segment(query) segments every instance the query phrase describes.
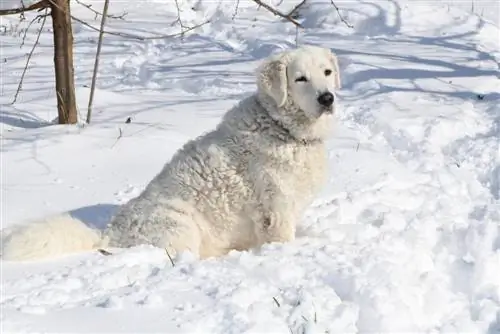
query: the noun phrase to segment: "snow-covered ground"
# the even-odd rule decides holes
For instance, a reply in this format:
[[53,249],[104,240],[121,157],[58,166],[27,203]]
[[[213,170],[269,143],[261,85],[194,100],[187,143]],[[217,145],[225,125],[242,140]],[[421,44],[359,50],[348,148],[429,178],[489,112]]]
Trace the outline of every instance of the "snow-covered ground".
[[[1,333],[54,332],[66,333],[145,332],[182,333],[417,333],[500,333],[500,103],[498,3],[491,1],[335,1],[353,30],[342,23],[329,1],[309,1],[300,18],[306,29],[298,34],[298,42],[328,46],[339,55],[343,82],[337,124],[329,143],[331,168],[329,181],[300,224],[296,242],[276,244],[245,252],[233,252],[222,258],[197,261],[185,253],[171,263],[162,250],[144,246],[123,250],[108,258],[94,252],[32,263],[1,262]],[[0,18],[1,68],[1,219],[3,228],[31,219],[66,210],[92,224],[103,224],[120,204],[136,195],[185,141],[215,126],[226,109],[255,89],[253,71],[260,60],[277,50],[295,47],[296,29],[248,1],[223,1],[180,1],[183,25],[193,25],[210,18],[211,22],[180,39],[132,40],[106,35],[91,126],[47,126],[56,116],[52,62],[51,22],[48,18],[16,104],[10,105],[39,23],[33,24],[23,47],[19,46],[33,12],[21,24],[15,16]],[[177,17],[172,0],[111,1],[110,11],[114,14],[129,13],[124,20],[109,20],[108,30],[150,36],[177,32],[180,27],[168,25]],[[85,117],[97,38],[96,32],[75,21],[75,73],[80,117]],[[97,27],[100,23],[89,10],[73,2],[73,14]],[[285,1],[277,7],[285,12],[300,1]],[[100,9],[103,1],[92,0],[93,8]]]

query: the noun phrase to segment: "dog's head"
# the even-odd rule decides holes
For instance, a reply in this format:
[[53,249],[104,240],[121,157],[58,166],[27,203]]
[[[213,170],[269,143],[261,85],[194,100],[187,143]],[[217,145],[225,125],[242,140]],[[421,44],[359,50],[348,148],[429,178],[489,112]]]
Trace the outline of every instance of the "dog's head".
[[[326,124],[320,124],[324,119],[325,123],[331,117],[335,109],[335,90],[340,88],[340,78],[337,58],[329,49],[313,46],[304,46],[297,49],[284,52],[270,57],[259,67],[257,84],[260,93],[269,98],[274,102],[275,107],[271,116],[277,119],[296,133],[302,137],[322,137],[327,134],[321,132],[327,131]],[[298,132],[312,132],[300,134]]]

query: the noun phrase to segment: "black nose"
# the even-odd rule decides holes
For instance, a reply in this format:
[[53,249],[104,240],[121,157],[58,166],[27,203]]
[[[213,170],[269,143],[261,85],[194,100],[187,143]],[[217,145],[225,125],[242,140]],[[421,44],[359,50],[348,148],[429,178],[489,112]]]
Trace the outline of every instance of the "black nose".
[[334,102],[334,98],[333,94],[329,92],[325,92],[320,95],[317,100],[319,104],[326,107],[330,107],[333,103]]

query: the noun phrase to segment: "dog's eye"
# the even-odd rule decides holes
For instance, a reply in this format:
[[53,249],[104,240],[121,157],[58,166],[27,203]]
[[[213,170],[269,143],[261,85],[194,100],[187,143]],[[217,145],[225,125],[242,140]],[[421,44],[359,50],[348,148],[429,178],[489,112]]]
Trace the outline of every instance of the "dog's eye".
[[302,76],[298,78],[294,81],[299,82],[307,82],[307,78],[304,76]]
[[331,75],[332,71],[333,70],[327,69],[324,71],[325,76],[327,76]]

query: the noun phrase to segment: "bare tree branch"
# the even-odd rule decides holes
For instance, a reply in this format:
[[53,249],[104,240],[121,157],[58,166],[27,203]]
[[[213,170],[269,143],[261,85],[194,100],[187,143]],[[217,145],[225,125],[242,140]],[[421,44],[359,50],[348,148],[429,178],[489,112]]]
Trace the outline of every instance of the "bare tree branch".
[[23,13],[27,11],[31,11],[33,10],[46,8],[48,5],[46,0],[42,0],[38,2],[31,5],[27,7],[22,6],[22,7],[17,8],[0,10],[0,16],[16,14]]
[[297,14],[297,12],[306,2],[306,0],[303,0],[293,8],[293,9],[286,15],[295,19],[298,18],[296,14]]
[[342,23],[343,22],[347,27],[352,28],[354,28],[353,25],[352,25],[348,22],[347,21],[340,13],[339,7],[337,6],[333,0],[330,0],[330,1],[332,5],[335,9]]
[[95,88],[96,80],[97,75],[101,49],[104,31],[104,28],[107,16],[107,13],[109,5],[109,0],[105,0],[101,21],[100,31],[99,36],[94,67],[93,76],[92,78],[90,94],[88,108],[86,121],[89,125],[91,119],[92,111],[92,105]]
[[43,20],[40,28],[35,42],[29,54],[24,68],[17,89],[13,100],[10,104],[14,104],[17,100],[19,94],[22,88],[23,81],[28,67],[33,54],[39,42],[40,37],[48,15],[45,14],[47,14],[47,10],[46,8],[45,13],[43,16]]
[[261,0],[253,0],[255,3],[269,11],[273,14],[289,21],[298,27],[303,28],[303,27],[300,23],[290,16],[281,12],[267,4],[262,2]]
[[[172,34],[153,36],[141,36],[133,34],[119,32],[103,31],[104,34],[118,36],[123,38],[141,40],[154,40],[170,38],[178,37],[182,37],[188,32],[198,28],[210,22],[210,19],[201,23],[191,27],[185,27],[181,32]],[[97,28],[81,19],[71,15],[71,17],[74,21],[78,22],[91,29],[98,32],[101,32],[101,29]],[[54,6],[60,8],[53,0],[45,0]]]
[[121,15],[105,14],[93,9],[91,4],[86,4],[79,0],[75,0],[76,3],[87,8],[89,10],[95,14],[95,18],[96,20],[98,16],[106,15],[109,18],[114,19],[118,19],[123,20],[124,18],[128,13],[126,12],[122,13]]

